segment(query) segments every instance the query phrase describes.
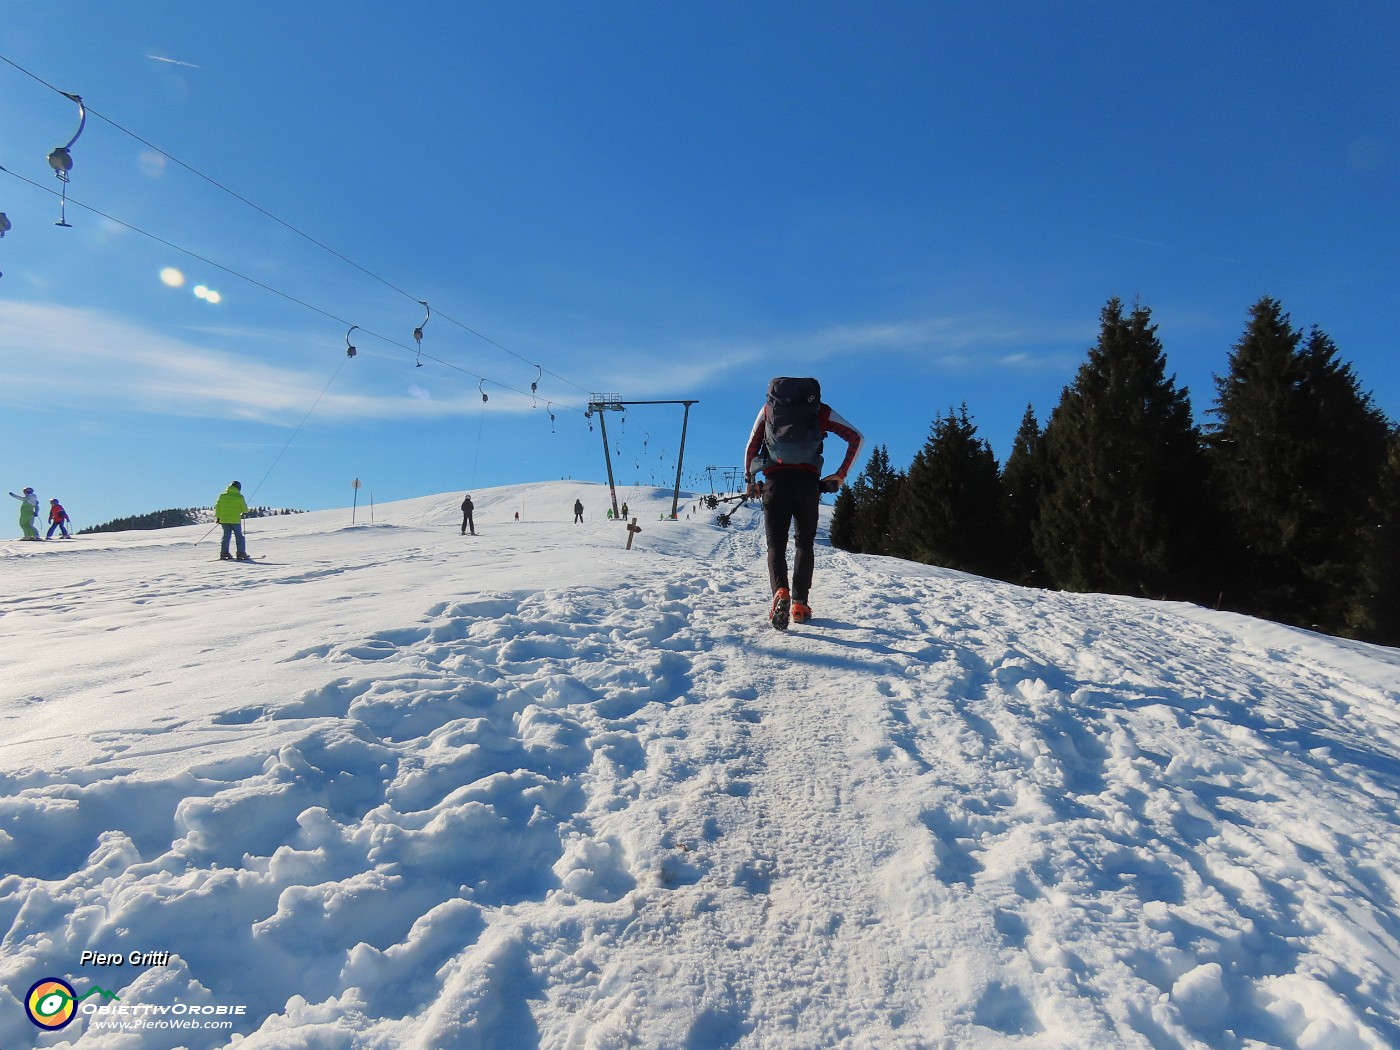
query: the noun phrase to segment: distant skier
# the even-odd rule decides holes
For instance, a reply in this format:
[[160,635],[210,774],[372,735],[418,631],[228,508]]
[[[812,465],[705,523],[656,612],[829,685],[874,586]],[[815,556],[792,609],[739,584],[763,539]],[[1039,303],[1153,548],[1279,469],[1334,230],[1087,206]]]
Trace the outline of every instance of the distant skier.
[[472,535],[475,536],[473,515],[474,509],[474,505],[470,495],[468,493],[465,497],[461,505],[461,509],[463,514],[463,519],[461,529],[461,534],[466,535],[469,528]]
[[71,537],[65,525],[71,520],[64,508],[57,499],[51,499],[50,504],[49,518],[50,526],[46,535],[46,539],[52,539],[55,531],[60,531],[62,538],[67,539]]
[[22,494],[8,492],[12,497],[20,501],[19,516],[19,522],[22,532],[22,539],[36,541],[40,539],[37,529],[34,524],[38,513],[38,498],[32,487],[25,487]]
[[574,523],[582,523],[584,508],[581,500],[576,500],[574,507]]
[[621,506],[621,517],[625,522],[629,517],[629,508],[627,503],[623,502]]
[[[767,398],[758,414],[742,459],[748,495],[761,497],[764,510],[768,569],[773,597],[768,616],[773,627],[784,631],[791,620],[804,623],[813,615],[808,601],[814,566],[814,547],[821,493],[838,491],[863,447],[863,435],[821,400],[819,381],[813,378],[776,377],[771,380]],[[847,441],[847,452],[836,472],[822,477],[822,448],[825,436],[831,432]],[[794,529],[793,571],[790,583],[786,548],[790,529]],[[761,485],[755,477],[760,470],[767,475]]]
[[[241,482],[233,481],[227,489],[218,498],[215,505],[216,520],[223,530],[220,555],[220,560],[233,560],[246,561],[251,560],[247,552],[241,520],[248,511],[247,503],[241,492]],[[229,553],[230,537],[236,540],[236,559]]]

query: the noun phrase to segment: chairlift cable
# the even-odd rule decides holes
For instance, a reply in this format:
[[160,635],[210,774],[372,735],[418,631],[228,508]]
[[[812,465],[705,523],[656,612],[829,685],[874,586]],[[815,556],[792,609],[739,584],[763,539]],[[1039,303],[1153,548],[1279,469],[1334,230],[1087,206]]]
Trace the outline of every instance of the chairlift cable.
[[322,389],[262,477],[250,494],[250,498],[255,497],[313,413],[349,358],[343,357],[330,378]]
[[[355,325],[336,314],[164,238],[75,199],[69,198],[66,202],[171,249],[230,275],[251,285],[343,325],[351,326],[367,335],[413,354],[419,359],[430,361],[484,382],[489,381],[503,389],[529,398],[528,392],[478,374],[453,362],[447,361],[363,326]],[[56,191],[0,165],[0,173],[7,174],[42,192],[58,196]],[[583,411],[562,401],[561,406],[571,411]]]
[[[392,290],[421,304],[421,299],[239,193],[90,106],[85,106],[86,111],[175,164],[349,265]],[[538,364],[471,327],[439,311],[440,316],[472,335],[532,366],[542,368]],[[5,56],[0,54],[0,60],[52,91],[72,100],[75,96],[62,90]],[[564,383],[585,393],[588,389],[549,369],[541,370]]]

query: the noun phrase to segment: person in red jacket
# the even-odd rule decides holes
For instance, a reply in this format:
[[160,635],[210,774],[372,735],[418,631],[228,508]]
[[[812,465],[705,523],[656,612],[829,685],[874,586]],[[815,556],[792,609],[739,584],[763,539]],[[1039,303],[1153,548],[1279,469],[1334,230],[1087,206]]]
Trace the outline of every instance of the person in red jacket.
[[[775,377],[769,384],[768,396],[755,421],[742,459],[749,495],[759,495],[758,471],[765,475],[762,491],[770,584],[773,596],[768,619],[776,629],[785,630],[791,620],[803,624],[813,615],[808,601],[814,566],[814,547],[821,493],[839,491],[865,443],[862,434],[821,399],[819,382],[813,378]],[[846,453],[837,469],[823,476],[823,442],[829,433],[846,440]],[[790,579],[786,548],[790,529],[794,534],[794,555]]]
[[70,519],[66,511],[57,499],[51,499],[50,504],[49,518],[50,526],[46,535],[46,539],[52,539],[55,531],[59,530],[63,539],[71,538],[66,526]]

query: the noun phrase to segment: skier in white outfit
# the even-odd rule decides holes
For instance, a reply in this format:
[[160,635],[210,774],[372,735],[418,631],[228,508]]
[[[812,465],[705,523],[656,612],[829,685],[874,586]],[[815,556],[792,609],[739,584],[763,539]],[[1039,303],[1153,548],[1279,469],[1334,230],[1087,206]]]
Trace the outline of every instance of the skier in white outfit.
[[25,487],[22,494],[8,492],[12,497],[20,501],[19,522],[23,534],[22,539],[39,541],[40,537],[35,523],[38,513],[38,498],[32,487]]

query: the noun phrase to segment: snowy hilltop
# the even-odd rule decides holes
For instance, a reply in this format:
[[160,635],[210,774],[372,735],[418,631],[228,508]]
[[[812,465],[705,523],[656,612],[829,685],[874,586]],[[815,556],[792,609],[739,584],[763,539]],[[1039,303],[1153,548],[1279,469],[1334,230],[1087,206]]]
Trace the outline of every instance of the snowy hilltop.
[[0,726],[0,1046],[111,1048],[815,1048],[1386,1048],[1400,1043],[1400,653],[1178,604],[1023,589],[933,567],[818,548],[813,623],[780,634],[767,627],[762,531],[750,506],[725,530],[692,502],[671,522],[668,491],[623,490],[642,529],[629,551],[623,526],[605,519],[606,487],[557,481],[474,492],[476,536],[460,535],[459,492],[376,507],[374,524],[330,510],[249,522],[250,564],[220,563],[209,526],[0,545]]

